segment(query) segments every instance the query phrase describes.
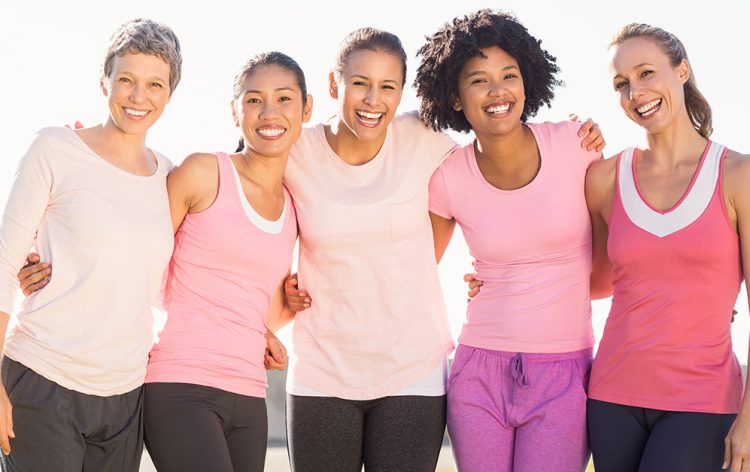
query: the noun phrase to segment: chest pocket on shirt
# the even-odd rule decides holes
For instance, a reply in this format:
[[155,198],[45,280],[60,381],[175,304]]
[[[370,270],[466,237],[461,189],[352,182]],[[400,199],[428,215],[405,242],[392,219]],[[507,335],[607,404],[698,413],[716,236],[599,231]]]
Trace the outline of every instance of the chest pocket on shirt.
[[405,239],[417,232],[424,223],[428,211],[426,205],[420,195],[418,195],[410,199],[402,202],[392,203],[388,204],[391,234],[391,240],[400,240]]

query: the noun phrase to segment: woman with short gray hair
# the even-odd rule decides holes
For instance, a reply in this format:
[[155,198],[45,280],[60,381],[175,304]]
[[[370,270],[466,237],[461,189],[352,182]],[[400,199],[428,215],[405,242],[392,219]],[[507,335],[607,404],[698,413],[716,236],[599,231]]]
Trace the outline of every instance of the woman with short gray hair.
[[33,244],[43,260],[55,266],[56,277],[24,301],[4,347],[0,396],[0,444],[3,450],[2,470],[65,471],[95,470],[138,471],[142,450],[142,393],[148,353],[153,341],[151,303],[160,290],[162,277],[174,244],[165,182],[172,165],[166,157],[146,147],[146,134],[164,110],[180,78],[181,58],[179,42],[170,27],[147,19],[136,19],[123,24],[110,39],[103,64],[100,85],[110,111],[105,123],[81,130],[53,127],[40,129],[20,162],[0,227],[0,336],[6,332],[16,293],[16,276]]

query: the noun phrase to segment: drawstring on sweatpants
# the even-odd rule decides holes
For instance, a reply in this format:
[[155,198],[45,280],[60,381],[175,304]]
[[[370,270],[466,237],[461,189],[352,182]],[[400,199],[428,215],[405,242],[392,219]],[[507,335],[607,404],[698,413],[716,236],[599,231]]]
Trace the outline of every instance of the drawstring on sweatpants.
[[511,359],[511,375],[516,384],[523,387],[530,386],[525,376],[523,365],[523,357],[522,353],[518,353]]

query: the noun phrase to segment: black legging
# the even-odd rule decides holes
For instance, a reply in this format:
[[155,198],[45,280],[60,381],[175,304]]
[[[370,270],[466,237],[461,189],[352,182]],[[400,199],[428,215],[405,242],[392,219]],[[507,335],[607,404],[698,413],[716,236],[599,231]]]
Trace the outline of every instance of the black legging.
[[691,472],[717,472],[721,470],[724,450],[724,439],[736,416],[732,414],[720,414],[685,412],[674,412],[635,407],[589,399],[587,412],[589,434],[595,469],[599,472],[661,472],[668,471]]
[[364,464],[366,472],[434,472],[436,467],[445,428],[445,396],[394,396],[365,401],[357,401],[328,397],[314,397],[287,395],[287,426],[290,460],[293,472],[359,472]]
[[263,472],[267,443],[267,413],[264,399],[241,395],[206,386],[177,383],[150,383],[145,386],[144,412],[145,444],[158,472]]

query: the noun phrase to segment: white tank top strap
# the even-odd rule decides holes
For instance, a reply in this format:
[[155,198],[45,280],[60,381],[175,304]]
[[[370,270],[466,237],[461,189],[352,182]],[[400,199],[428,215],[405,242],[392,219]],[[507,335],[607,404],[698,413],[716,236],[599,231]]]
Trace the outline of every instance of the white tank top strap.
[[288,206],[290,203],[290,199],[286,191],[284,191],[284,206],[280,217],[274,221],[268,220],[259,215],[248,201],[245,195],[240,179],[239,175],[230,158],[229,163],[233,173],[241,205],[247,217],[255,227],[264,232],[271,234],[280,234],[284,228],[284,224],[288,210]]
[[722,158],[725,149],[722,145],[709,141],[705,154],[697,170],[697,174],[680,202],[673,208],[667,211],[659,211],[653,208],[646,203],[638,190],[634,173],[634,162],[636,150],[631,147],[622,152],[619,163],[618,176],[618,188],[623,208],[632,223],[644,230],[659,237],[664,237],[674,233],[686,227],[698,219],[708,206],[714,194],[718,181]]

